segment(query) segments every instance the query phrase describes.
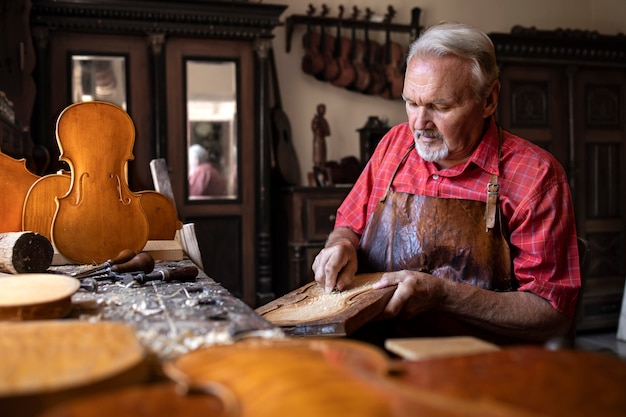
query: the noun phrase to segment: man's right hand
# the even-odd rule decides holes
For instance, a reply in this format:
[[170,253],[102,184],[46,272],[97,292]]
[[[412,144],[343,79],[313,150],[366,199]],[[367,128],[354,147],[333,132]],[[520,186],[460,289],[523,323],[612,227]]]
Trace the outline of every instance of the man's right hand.
[[357,270],[357,256],[356,249],[360,238],[351,230],[347,228],[337,228],[330,234],[325,247],[316,257],[313,263],[312,268],[314,272],[316,282],[325,288],[325,292],[330,292],[335,288],[341,291],[351,283]]

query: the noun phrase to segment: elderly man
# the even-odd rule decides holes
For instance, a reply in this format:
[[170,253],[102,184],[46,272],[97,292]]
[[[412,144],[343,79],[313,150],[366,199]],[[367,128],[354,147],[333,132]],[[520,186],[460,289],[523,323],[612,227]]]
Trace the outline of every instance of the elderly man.
[[374,287],[398,286],[379,319],[389,319],[370,326],[382,337],[429,335],[473,335],[499,343],[538,342],[565,335],[571,327],[580,286],[580,279],[575,222],[570,191],[564,170],[552,155],[529,142],[500,129],[495,120],[500,84],[494,48],[488,36],[480,30],[464,24],[442,23],[429,28],[409,47],[403,92],[408,121],[392,128],[381,141],[364,171],[339,209],[334,230],[313,264],[316,281],[328,291],[346,288],[357,272],[386,272]]

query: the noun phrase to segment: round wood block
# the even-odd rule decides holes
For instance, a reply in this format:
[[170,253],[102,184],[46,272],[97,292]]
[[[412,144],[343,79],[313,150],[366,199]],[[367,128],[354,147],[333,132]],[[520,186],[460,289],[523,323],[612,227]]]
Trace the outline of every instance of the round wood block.
[[0,398],[49,393],[88,386],[120,374],[140,364],[144,356],[143,349],[139,343],[132,328],[121,323],[103,322],[92,323],[73,320],[53,320],[49,321],[12,322],[0,323],[0,350],[2,357],[0,364]]
[[68,276],[52,274],[17,274],[0,277],[0,320],[29,320],[61,318],[67,316],[72,309],[71,297],[80,287],[80,281]]

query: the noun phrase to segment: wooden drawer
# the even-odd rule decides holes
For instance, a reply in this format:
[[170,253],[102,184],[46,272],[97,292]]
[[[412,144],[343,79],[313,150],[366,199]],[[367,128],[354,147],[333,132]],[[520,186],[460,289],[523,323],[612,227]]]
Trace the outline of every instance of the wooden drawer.
[[313,197],[306,200],[303,223],[305,226],[304,240],[309,241],[325,241],[329,233],[333,230],[336,217],[336,212],[344,198],[338,197]]

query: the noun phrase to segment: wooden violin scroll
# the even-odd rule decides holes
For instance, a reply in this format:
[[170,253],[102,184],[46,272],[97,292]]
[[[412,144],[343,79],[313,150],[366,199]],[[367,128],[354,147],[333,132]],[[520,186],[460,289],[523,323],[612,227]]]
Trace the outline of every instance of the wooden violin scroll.
[[56,209],[51,228],[52,241],[59,252],[69,259],[83,263],[99,263],[111,258],[125,248],[139,253],[148,241],[149,223],[140,202],[140,195],[129,190],[125,174],[125,168],[128,161],[134,158],[132,153],[135,137],[135,128],[130,116],[122,109],[110,103],[96,101],[78,103],[68,106],[60,115],[57,121],[56,135],[60,151],[60,159],[70,164],[71,180],[70,190],[64,196],[55,198]]

